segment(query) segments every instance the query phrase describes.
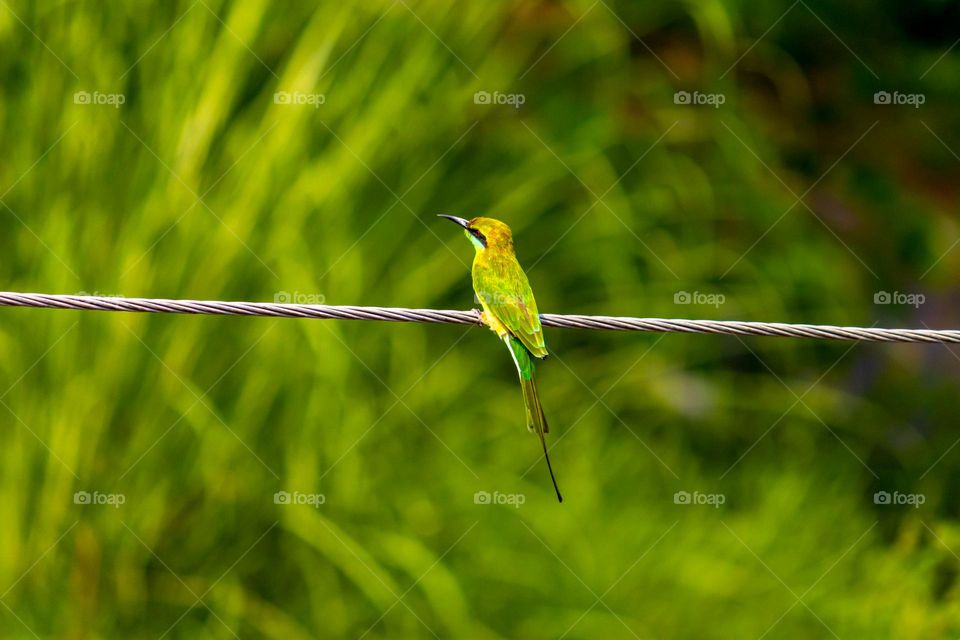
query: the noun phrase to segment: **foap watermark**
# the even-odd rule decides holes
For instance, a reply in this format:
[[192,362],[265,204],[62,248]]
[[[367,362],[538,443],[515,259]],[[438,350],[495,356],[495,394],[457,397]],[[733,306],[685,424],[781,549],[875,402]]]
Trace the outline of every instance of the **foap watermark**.
[[483,105],[508,105],[518,109],[525,103],[526,99],[524,94],[514,93],[505,93],[498,91],[490,92],[481,90],[474,93],[474,104]]
[[683,491],[678,491],[673,496],[673,503],[679,505],[709,505],[718,508],[726,502],[725,494],[719,493],[712,494],[708,493],[702,493],[698,491],[691,492]]
[[873,100],[876,105],[910,106],[918,108],[925,103],[926,99],[925,94],[919,93],[902,93],[898,91],[889,92],[887,91],[879,91],[874,94]]
[[274,103],[279,105],[300,106],[311,106],[317,109],[326,102],[326,98],[325,94],[319,93],[311,93],[296,91],[291,92],[285,91],[274,92]]
[[697,91],[690,92],[686,91],[678,91],[674,93],[674,103],[678,105],[691,106],[711,106],[717,109],[726,102],[726,96],[722,93],[704,93]]
[[73,498],[74,504],[83,505],[109,505],[118,508],[126,502],[125,494],[119,493],[115,494],[111,493],[102,493],[98,491],[88,492],[90,491],[79,491],[74,493]]
[[525,494],[515,493],[502,493],[498,491],[490,492],[481,490],[474,493],[473,498],[474,503],[480,505],[509,505],[518,508],[526,502]]
[[295,292],[280,291],[275,293],[274,298],[274,302],[280,304],[325,304],[325,295],[318,293],[309,293],[294,291]]
[[83,105],[104,105],[111,106],[118,109],[126,100],[125,95],[121,93],[104,93],[97,91],[90,92],[88,91],[76,91],[73,96],[73,100],[74,104]]
[[475,292],[474,298],[474,302],[478,304],[484,303],[490,306],[526,304],[526,301],[523,296],[500,293],[480,292]]
[[86,291],[78,291],[73,295],[82,296],[109,297],[112,298],[124,298],[127,297],[121,294],[108,293],[97,291],[90,292]]
[[325,494],[319,493],[305,493],[297,491],[292,492],[284,491],[279,491],[274,494],[273,498],[274,504],[283,505],[309,505],[318,508],[326,502]]
[[684,291],[679,291],[674,294],[674,304],[683,305],[689,305],[693,304],[700,305],[708,305],[717,308],[725,303],[725,295],[717,293],[708,293],[696,291],[692,292]]
[[874,294],[874,304],[881,305],[908,305],[917,308],[925,303],[925,295],[918,293],[906,293],[897,291],[891,292],[883,291],[879,291]]
[[919,493],[902,493],[898,491],[891,492],[885,491],[879,491],[873,494],[873,502],[877,505],[907,505],[918,509],[926,500],[925,494]]

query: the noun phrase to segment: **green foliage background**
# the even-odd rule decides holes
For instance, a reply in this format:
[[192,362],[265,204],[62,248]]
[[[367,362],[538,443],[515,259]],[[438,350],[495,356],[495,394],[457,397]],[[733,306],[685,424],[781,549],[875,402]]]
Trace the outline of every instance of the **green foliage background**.
[[[556,505],[534,437],[525,431],[513,366],[500,344],[480,328],[6,309],[0,313],[0,636],[7,638],[428,638],[948,638],[959,634],[956,406],[960,356],[941,346],[891,346],[814,341],[547,330],[553,357],[538,369],[556,468],[567,502]],[[0,1],[0,288],[16,291],[267,301],[284,292],[348,304],[469,309],[471,246],[436,213],[496,216],[511,224],[542,311],[941,328],[960,326],[956,289],[960,72],[956,7],[947,3],[472,1],[277,2],[35,2]],[[674,504],[677,491],[724,494],[720,508]],[[881,90],[924,94],[922,107],[873,104]],[[724,94],[720,108],[675,104],[676,91]],[[324,494],[322,507],[274,504],[275,491]],[[921,508],[874,504],[877,490],[925,496]],[[121,507],[74,504],[78,490],[125,496]],[[924,294],[922,306],[873,304],[880,291]],[[524,95],[522,107],[475,103],[476,91]],[[124,94],[120,107],[74,103],[81,91]],[[477,491],[523,495],[522,506],[474,504]],[[280,91],[324,95],[319,107],[275,103]],[[674,304],[680,291],[724,295],[724,305]]]

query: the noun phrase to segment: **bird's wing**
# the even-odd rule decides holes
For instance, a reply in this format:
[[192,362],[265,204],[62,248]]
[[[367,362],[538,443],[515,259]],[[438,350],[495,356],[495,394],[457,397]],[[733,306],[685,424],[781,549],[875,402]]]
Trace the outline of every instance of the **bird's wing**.
[[500,270],[499,286],[487,287],[486,303],[488,307],[501,323],[537,358],[543,358],[548,355],[536,303],[528,279],[517,261],[510,259],[509,266],[505,265]]

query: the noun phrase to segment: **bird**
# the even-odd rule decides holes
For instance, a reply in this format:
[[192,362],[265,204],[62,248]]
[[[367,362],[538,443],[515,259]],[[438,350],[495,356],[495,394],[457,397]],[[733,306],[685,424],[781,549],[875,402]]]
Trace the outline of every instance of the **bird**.
[[550,461],[545,436],[550,430],[541,405],[535,379],[534,359],[545,359],[548,355],[535,299],[527,277],[515,255],[511,228],[503,222],[489,217],[476,217],[470,220],[440,213],[439,217],[447,219],[462,227],[466,236],[476,249],[472,268],[472,282],[476,297],[482,308],[481,321],[494,332],[506,344],[518,372],[526,414],[528,429],[536,433],[541,443],[548,470],[559,502],[563,501]]

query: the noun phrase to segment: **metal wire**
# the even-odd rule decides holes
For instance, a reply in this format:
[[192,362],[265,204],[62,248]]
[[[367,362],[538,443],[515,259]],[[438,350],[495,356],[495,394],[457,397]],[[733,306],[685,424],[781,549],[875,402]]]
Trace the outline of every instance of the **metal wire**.
[[[466,311],[280,303],[211,301],[111,297],[90,295],[63,295],[28,293],[0,292],[0,306],[136,312],[335,319],[478,325],[481,317],[477,310]],[[960,330],[893,329],[755,322],[542,314],[541,323],[548,327],[598,330],[792,337],[822,339],[862,341],[928,343],[960,343]]]

